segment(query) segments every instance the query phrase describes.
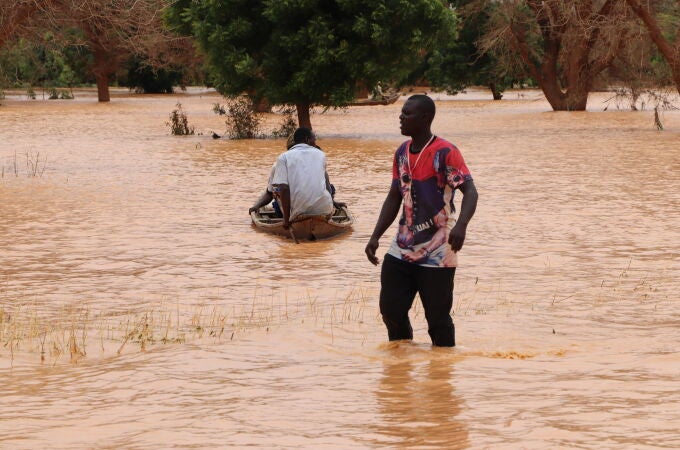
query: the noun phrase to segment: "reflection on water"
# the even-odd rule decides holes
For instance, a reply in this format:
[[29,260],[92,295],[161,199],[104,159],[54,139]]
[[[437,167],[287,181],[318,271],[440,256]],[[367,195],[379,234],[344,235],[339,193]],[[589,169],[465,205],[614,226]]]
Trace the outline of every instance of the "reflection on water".
[[[400,141],[397,115],[402,104],[332,111],[311,117],[321,145],[328,154],[330,178],[357,218],[352,232],[332,240],[298,244],[253,230],[246,210],[263,190],[270,166],[285,144],[283,140],[213,141],[210,131],[222,132],[225,124],[210,111],[219,97],[205,90],[172,96],[116,95],[109,105],[95,103],[92,91],[71,101],[29,101],[8,97],[0,108],[0,382],[4,407],[0,410],[0,448],[236,448],[243,447],[280,448],[678,448],[680,315],[676,307],[680,290],[680,112],[667,112],[664,132],[655,131],[651,112],[602,111],[606,94],[593,95],[589,113],[553,113],[538,92],[508,93],[502,102],[491,102],[479,91],[455,98],[439,95],[434,130],[461,147],[481,195],[457,271],[454,303],[458,348],[447,352],[431,350],[421,309],[413,311],[414,344],[389,345],[376,308],[379,270],[367,262],[363,251],[390,183],[391,156]],[[200,136],[170,137],[165,122],[179,100]],[[278,117],[269,115],[266,128],[276,128]]]
[[458,418],[465,401],[455,392],[454,353],[447,349],[424,349],[417,353],[426,351],[433,352],[423,361],[416,361],[410,358],[409,351],[410,344],[397,342],[388,344],[390,356],[383,364],[383,374],[376,395],[382,421],[377,426],[378,431],[393,446],[399,448],[446,448],[457,449],[469,447],[467,424]]

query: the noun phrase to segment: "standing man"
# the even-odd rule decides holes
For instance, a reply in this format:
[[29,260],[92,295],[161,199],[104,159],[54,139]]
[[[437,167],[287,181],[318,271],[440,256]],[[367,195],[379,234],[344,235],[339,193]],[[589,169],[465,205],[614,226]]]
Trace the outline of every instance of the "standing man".
[[[381,274],[380,310],[390,340],[413,339],[413,333],[408,314],[416,294],[420,294],[433,346],[455,347],[455,328],[450,314],[453,303],[453,283],[457,261],[457,254],[463,245],[468,224],[475,212],[478,196],[472,177],[459,150],[451,143],[432,134],[431,125],[435,115],[435,103],[427,95],[412,95],[405,103],[399,115],[401,134],[411,138],[399,147],[394,155],[392,183],[371,237],[365,249],[369,261],[375,265],[380,262],[376,255],[380,238],[394,221],[403,202],[402,212],[397,234],[388,250],[383,262]],[[461,210],[457,220],[455,219],[454,192],[459,189],[463,195]]]

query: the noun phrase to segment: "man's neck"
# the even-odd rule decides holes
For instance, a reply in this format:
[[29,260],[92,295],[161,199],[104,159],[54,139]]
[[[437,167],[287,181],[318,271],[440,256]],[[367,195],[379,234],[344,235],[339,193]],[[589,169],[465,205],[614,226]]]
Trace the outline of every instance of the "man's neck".
[[410,153],[418,153],[423,150],[423,149],[428,143],[433,136],[429,129],[428,131],[411,136],[412,142],[410,148]]

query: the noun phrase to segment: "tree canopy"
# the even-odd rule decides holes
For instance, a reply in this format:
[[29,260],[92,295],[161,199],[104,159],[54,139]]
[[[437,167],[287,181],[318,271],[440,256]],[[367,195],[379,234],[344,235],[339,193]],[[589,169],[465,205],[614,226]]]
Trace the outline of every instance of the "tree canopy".
[[[70,84],[79,80],[93,78],[97,85],[99,101],[110,101],[109,84],[126,65],[131,66],[128,71],[149,71],[150,66],[172,69],[178,67],[189,67],[197,65],[188,40],[171,36],[164,27],[162,15],[168,0],[0,0],[0,49],[4,50],[0,55],[0,60],[14,69],[12,74],[5,73],[5,78],[25,81],[31,84],[49,79]],[[134,72],[127,78],[135,80]],[[54,72],[61,72],[56,79]],[[6,70],[0,70],[1,77]]]
[[458,33],[458,38],[454,41],[448,42],[446,46],[436,48],[429,53],[420,73],[414,73],[414,77],[423,76],[433,88],[445,90],[451,94],[456,94],[469,86],[484,86],[490,89],[495,100],[501,100],[502,92],[516,81],[526,79],[522,74],[503,64],[496,59],[493,48],[484,51],[478,46],[489,25],[490,17],[499,6],[494,2],[481,4],[476,0],[456,0],[451,3],[460,18]]
[[354,98],[358,87],[371,86],[381,80],[385,84],[399,84],[414,70],[429,50],[447,44],[455,39],[457,18],[454,11],[439,0],[377,0],[370,2],[354,0],[181,0],[172,5],[167,20],[180,31],[194,35],[209,64],[213,84],[221,94],[233,97],[245,92],[257,99],[264,97],[273,104],[296,104],[300,126],[311,126],[308,109],[315,104],[333,107],[346,105]]

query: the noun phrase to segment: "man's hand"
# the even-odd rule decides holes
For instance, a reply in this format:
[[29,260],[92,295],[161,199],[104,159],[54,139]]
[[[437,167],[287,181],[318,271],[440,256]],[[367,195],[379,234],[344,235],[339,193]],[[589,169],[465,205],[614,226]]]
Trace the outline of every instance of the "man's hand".
[[346,203],[344,202],[339,202],[333,201],[333,205],[336,209],[340,209],[346,206]]
[[371,238],[367,244],[365,248],[365,252],[369,261],[374,265],[379,265],[379,260],[376,256],[376,252],[379,246],[379,239],[375,238]]
[[462,248],[466,235],[466,231],[467,225],[466,225],[459,221],[454,226],[449,235],[448,243],[451,245],[451,249],[456,253]]
[[425,247],[421,247],[421,248],[415,251],[409,252],[403,254],[403,259],[410,262],[417,262],[427,257],[428,253]]
[[260,209],[257,207],[250,207],[248,211],[249,215],[253,212],[257,211],[258,210]]

